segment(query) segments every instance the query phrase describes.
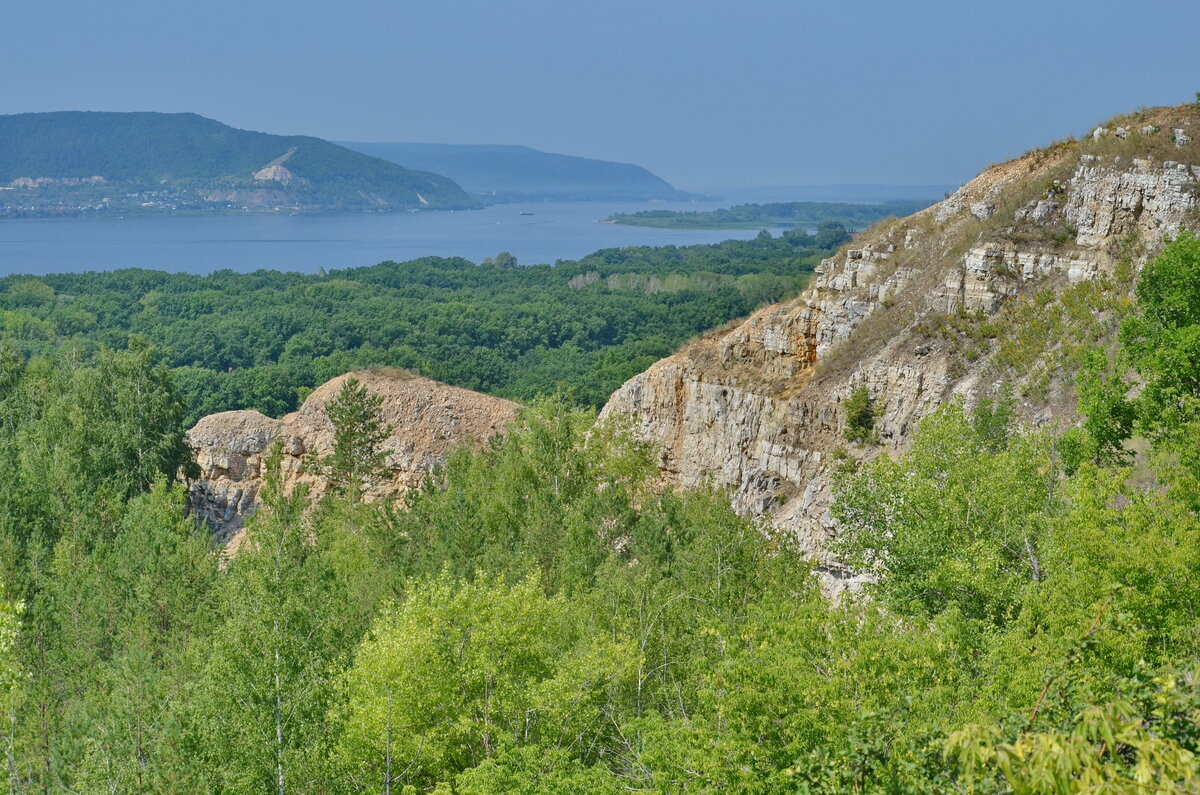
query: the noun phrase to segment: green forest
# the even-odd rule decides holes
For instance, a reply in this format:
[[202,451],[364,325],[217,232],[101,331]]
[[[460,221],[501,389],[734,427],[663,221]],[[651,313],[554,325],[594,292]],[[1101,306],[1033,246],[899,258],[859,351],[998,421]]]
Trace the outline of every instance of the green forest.
[[630,225],[671,228],[735,229],[752,229],[764,227],[796,227],[799,233],[825,222],[837,222],[851,229],[863,229],[880,220],[889,217],[904,217],[928,207],[932,200],[909,200],[893,200],[877,204],[857,204],[837,202],[792,202],[757,204],[752,203],[709,211],[646,210],[633,213],[614,214],[607,219],[611,222]]
[[241,274],[226,270],[203,276],[139,270],[0,279],[0,335],[27,358],[66,348],[89,362],[104,348],[123,350],[136,338],[154,347],[182,393],[192,419],[222,410],[255,408],[275,417],[294,409],[311,389],[345,372],[367,366],[402,367],[446,383],[524,401],[571,386],[577,403],[599,407],[618,386],[694,336],[800,291],[817,263],[849,238],[844,228],[830,223],[815,233],[683,247],[632,247],[602,250],[576,261],[521,267],[506,253],[477,265],[465,259],[428,258],[311,275],[270,271]]
[[[188,408],[172,372],[142,343],[85,357],[72,345],[26,355],[10,342],[0,343],[0,727],[9,791],[110,793],[573,792],[1191,793],[1200,789],[1200,621],[1200,239],[1183,236],[1145,268],[1115,349],[1097,350],[1080,377],[1081,426],[1065,431],[1015,426],[1009,399],[947,404],[923,422],[907,454],[842,465],[836,488],[840,555],[876,576],[862,596],[831,604],[790,540],[734,513],[721,493],[664,490],[646,449],[559,396],[536,399],[489,449],[459,452],[423,488],[401,500],[363,504],[356,488],[338,487],[316,504],[278,489],[278,452],[268,464],[266,495],[237,557],[224,560],[184,511],[182,432]],[[342,432],[330,466],[353,479],[370,480],[379,406],[348,383],[332,416]]]

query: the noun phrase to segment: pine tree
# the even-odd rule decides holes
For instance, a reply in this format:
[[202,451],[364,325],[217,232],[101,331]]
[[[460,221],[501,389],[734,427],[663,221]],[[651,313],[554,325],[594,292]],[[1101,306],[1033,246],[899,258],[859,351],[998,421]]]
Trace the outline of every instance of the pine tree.
[[326,407],[326,414],[333,427],[334,444],[332,453],[320,462],[328,474],[331,492],[349,497],[351,501],[357,502],[365,491],[387,474],[387,451],[381,446],[393,429],[382,420],[382,397],[371,393],[356,378],[348,378],[335,398]]

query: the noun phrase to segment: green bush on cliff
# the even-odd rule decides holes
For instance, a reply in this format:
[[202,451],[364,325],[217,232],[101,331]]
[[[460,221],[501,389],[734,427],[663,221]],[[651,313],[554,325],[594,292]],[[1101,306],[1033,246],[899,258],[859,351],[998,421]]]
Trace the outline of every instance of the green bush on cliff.
[[844,403],[845,422],[844,437],[849,441],[865,444],[873,443],[876,437],[874,427],[876,416],[875,405],[866,386],[855,387],[851,392]]

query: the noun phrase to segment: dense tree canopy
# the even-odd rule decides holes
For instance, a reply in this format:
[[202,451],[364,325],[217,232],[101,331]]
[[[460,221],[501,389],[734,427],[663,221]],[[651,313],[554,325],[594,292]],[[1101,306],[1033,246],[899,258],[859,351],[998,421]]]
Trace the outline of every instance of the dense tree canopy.
[[173,374],[195,417],[218,411],[254,407],[274,417],[293,409],[312,388],[349,370],[374,365],[402,367],[454,385],[526,401],[568,386],[583,405],[599,405],[622,383],[692,337],[795,292],[804,285],[817,261],[849,238],[839,226],[815,235],[686,247],[612,249],[552,266],[513,267],[506,257],[481,266],[462,259],[428,258],[314,275],[272,272],[245,274],[221,271],[205,276],[137,270],[0,279],[0,335],[28,357],[73,343],[80,356],[92,357],[101,345],[123,349],[135,335],[154,346]]
[[1138,314],[1126,321],[1121,330],[1121,338],[1128,356],[1145,382],[1138,400],[1141,428],[1157,437],[1184,423],[1200,419],[1200,263],[1200,238],[1185,233],[1168,246],[1161,255],[1146,266],[1137,284]]

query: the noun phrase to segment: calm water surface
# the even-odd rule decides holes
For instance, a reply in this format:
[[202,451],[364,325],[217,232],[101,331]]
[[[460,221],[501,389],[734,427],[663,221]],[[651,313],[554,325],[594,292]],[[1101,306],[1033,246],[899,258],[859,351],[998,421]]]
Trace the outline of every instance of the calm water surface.
[[96,218],[0,219],[0,275],[76,272],[134,267],[203,274],[226,268],[245,273],[262,268],[305,272],[370,265],[386,260],[403,261],[425,256],[461,256],[476,262],[505,250],[515,254],[521,264],[551,263],[559,259],[576,259],[599,249],[632,245],[683,245],[753,237],[754,230],[669,230],[596,223],[612,213],[652,209],[706,210],[726,205],[720,202],[648,203],[578,202],[499,205],[475,211],[354,215],[256,215]]

